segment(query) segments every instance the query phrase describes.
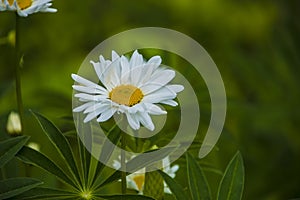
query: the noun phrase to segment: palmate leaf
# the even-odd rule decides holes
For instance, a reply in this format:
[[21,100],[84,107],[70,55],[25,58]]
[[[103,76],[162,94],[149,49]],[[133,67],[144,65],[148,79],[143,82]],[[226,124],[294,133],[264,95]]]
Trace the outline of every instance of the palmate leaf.
[[2,167],[14,157],[21,148],[25,145],[29,138],[29,136],[19,136],[17,137],[5,140],[0,142],[0,168]]
[[43,169],[59,178],[62,181],[76,188],[76,184],[66,175],[67,174],[53,162],[43,154],[30,148],[24,146],[17,154],[17,157],[21,159],[23,162],[34,165]]
[[[108,131],[108,134],[106,140],[104,141],[101,153],[99,157],[99,160],[101,160],[101,163],[100,161],[96,160],[96,170],[94,174],[96,176],[94,176],[92,184],[98,185],[97,184],[102,182],[101,177],[100,175],[104,167],[104,165],[102,162],[107,163],[111,156],[116,146],[114,145],[110,145],[110,143],[117,144],[121,137],[121,132],[119,129],[114,131],[115,125]],[[92,171],[91,169],[90,171]]]
[[80,181],[81,183],[79,172],[77,167],[76,164],[72,150],[68,141],[58,128],[50,121],[45,117],[38,113],[32,111],[33,114],[36,118],[40,124],[43,130],[46,134],[52,143],[65,160],[67,165],[76,179],[78,186],[80,186]]
[[12,178],[0,181],[0,199],[5,199],[18,195],[42,184],[42,182],[36,179],[23,177],[25,178]]
[[187,199],[187,195],[186,195],[184,190],[181,185],[177,183],[174,179],[164,172],[160,170],[158,170],[158,171],[163,178],[166,183],[172,192],[174,196],[176,199],[177,200]]
[[25,200],[29,200],[46,199],[56,199],[69,198],[73,198],[75,199],[76,194],[68,191],[54,189],[52,188],[36,187],[25,192],[10,199],[12,200],[16,200],[20,199]]
[[207,200],[211,199],[210,189],[208,183],[204,174],[200,166],[197,162],[193,156],[186,152],[187,170],[188,180],[190,193],[193,200]]
[[244,169],[243,160],[241,155],[238,151],[229,163],[227,167],[220,183],[218,191],[218,200],[240,200],[242,197],[244,185]]

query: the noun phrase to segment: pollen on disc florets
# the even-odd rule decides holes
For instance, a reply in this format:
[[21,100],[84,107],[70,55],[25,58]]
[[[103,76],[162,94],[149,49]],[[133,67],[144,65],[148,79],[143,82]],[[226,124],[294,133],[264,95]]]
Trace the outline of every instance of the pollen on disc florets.
[[141,90],[138,88],[134,86],[130,85],[121,85],[116,87],[109,93],[109,97],[113,102],[131,107],[132,106],[139,103],[143,98],[144,96]]
[[19,8],[22,10],[23,10],[31,6],[32,4],[32,0],[16,0],[17,3]]

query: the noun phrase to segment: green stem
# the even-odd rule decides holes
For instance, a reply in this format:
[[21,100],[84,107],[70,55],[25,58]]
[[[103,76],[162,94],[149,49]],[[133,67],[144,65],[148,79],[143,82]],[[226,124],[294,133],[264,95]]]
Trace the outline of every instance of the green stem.
[[16,16],[15,33],[15,59],[16,81],[16,92],[18,111],[20,116],[21,126],[23,131],[24,129],[24,112],[22,99],[21,84],[21,65],[20,67],[21,58],[19,48],[20,50],[19,43],[19,34],[20,36],[19,29],[19,18],[20,18],[16,12]]
[[121,137],[121,150],[122,148],[121,153],[121,171],[122,169],[121,176],[121,184],[122,194],[126,194],[127,183],[126,180],[126,170],[125,153],[125,149],[126,145],[125,140],[125,136],[124,133]]

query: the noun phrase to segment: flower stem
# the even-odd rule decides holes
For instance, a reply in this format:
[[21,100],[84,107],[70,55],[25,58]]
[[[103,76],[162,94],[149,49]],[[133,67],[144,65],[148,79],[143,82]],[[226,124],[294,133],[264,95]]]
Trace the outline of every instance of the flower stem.
[[125,146],[126,148],[125,140],[125,136],[126,135],[122,134],[121,139],[121,167],[121,188],[122,194],[126,194],[127,183],[126,180],[126,170],[125,153]]
[[20,18],[16,12],[16,16],[15,33],[15,70],[16,76],[15,74],[16,82],[16,93],[18,110],[20,117],[21,125],[23,131],[24,129],[24,112],[22,99],[21,84],[21,68],[20,63],[21,65],[21,59],[19,47],[19,25],[19,18]]

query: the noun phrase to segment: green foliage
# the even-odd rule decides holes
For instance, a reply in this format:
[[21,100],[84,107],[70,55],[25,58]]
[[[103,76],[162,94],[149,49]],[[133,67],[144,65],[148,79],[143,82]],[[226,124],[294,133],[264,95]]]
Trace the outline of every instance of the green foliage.
[[244,173],[244,169],[243,160],[241,155],[238,151],[228,165],[223,176],[219,186],[218,195],[218,200],[238,200],[242,199],[242,197],[244,186],[244,178],[245,174]]
[[193,200],[210,200],[211,198],[210,190],[209,185],[203,172],[200,166],[197,162],[195,158],[194,158],[188,153],[186,153],[187,167],[187,171],[189,186],[190,193]]
[[79,174],[71,148],[69,143],[65,137],[56,126],[43,116],[35,112],[33,112],[34,116],[36,117],[42,128],[44,132],[48,137],[57,150],[61,155],[72,173],[77,184],[80,182],[80,178]]
[[75,188],[77,187],[76,183],[74,180],[67,176],[65,171],[64,171],[56,164],[43,154],[37,151],[27,147],[23,147],[19,152],[17,155],[23,162],[34,165],[41,168],[54,175],[62,181],[66,183]]
[[18,137],[17,137],[5,140],[0,142],[0,168],[1,168],[16,155],[19,150],[25,145],[29,138],[28,136],[20,136]]
[[5,199],[16,196],[37,186],[42,184],[42,182],[36,179],[31,178],[27,178],[23,177],[25,178],[13,178],[0,181],[0,199]]
[[151,172],[146,172],[145,176],[145,180],[143,192],[145,195],[150,196],[157,200],[162,200],[164,196],[164,186],[163,179],[159,172],[157,171],[149,171]]
[[187,199],[185,198],[187,197],[184,190],[181,186],[180,184],[179,184],[167,174],[162,171],[158,170],[160,171],[158,171],[164,179],[167,184],[172,192],[176,199],[177,200]]
[[[236,200],[240,200],[242,196],[243,192],[244,182],[244,167],[242,158],[241,153],[237,152],[229,163],[221,180],[219,184],[219,190],[217,195],[217,199]],[[208,182],[206,178],[205,174],[195,158],[190,154],[186,152],[186,160],[187,170],[186,172],[189,186],[188,190],[193,200],[208,200],[212,199]],[[174,196],[177,200],[186,199],[187,197],[185,192],[182,186],[165,173],[161,171],[158,171],[164,179],[167,184],[172,192]]]
[[[38,113],[33,112],[34,115],[49,139],[53,144],[60,155],[62,160],[69,170],[74,170],[71,177],[67,175],[67,170],[62,168],[56,163],[40,152],[24,146],[18,153],[17,155],[23,162],[37,166],[57,177],[57,178],[71,187],[68,191],[62,190],[58,190],[54,188],[35,188],[26,192],[18,196],[18,198],[25,199],[70,199],[74,198],[91,199],[97,198],[108,199],[152,199],[152,198],[140,195],[104,195],[98,190],[100,189],[108,184],[120,179],[121,175],[121,171],[116,171],[106,180],[102,180],[100,175],[105,166],[97,161],[86,151],[84,146],[79,142],[78,142],[80,150],[80,160],[81,164],[77,166],[74,155],[75,155],[67,139],[55,125],[45,117]],[[132,161],[127,163],[126,169],[137,170],[145,166],[143,165],[135,169],[136,165],[132,164],[141,159],[138,157]],[[110,139],[114,142],[118,142],[120,138],[120,131],[117,135],[111,130],[108,134],[108,139]],[[100,157],[108,156],[105,159],[109,159],[111,148],[110,151],[102,151]],[[156,158],[154,155],[152,162],[155,160],[159,160],[161,157]],[[169,148],[165,153],[171,152]],[[165,156],[164,152],[162,156]]]

